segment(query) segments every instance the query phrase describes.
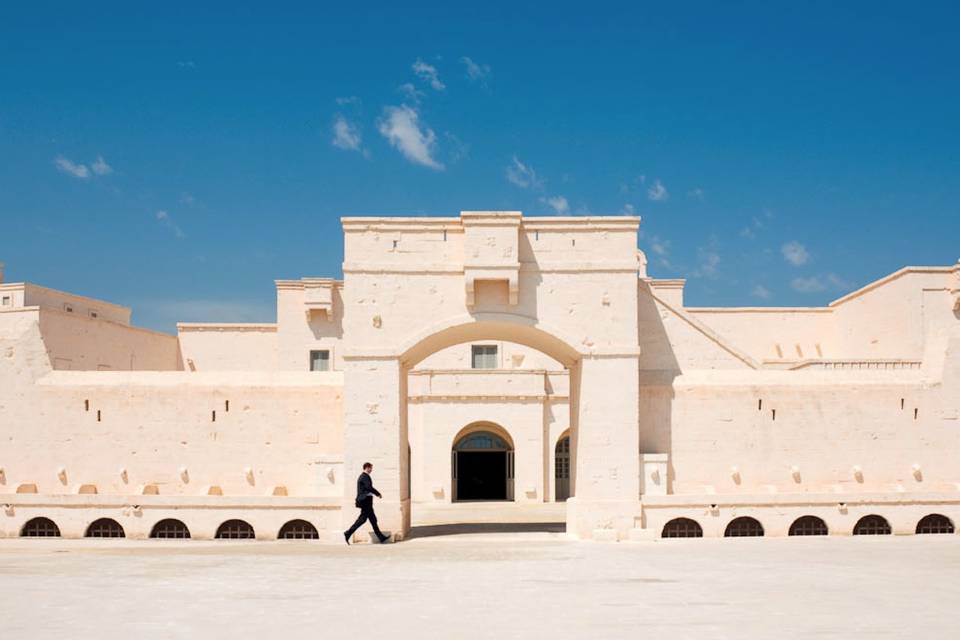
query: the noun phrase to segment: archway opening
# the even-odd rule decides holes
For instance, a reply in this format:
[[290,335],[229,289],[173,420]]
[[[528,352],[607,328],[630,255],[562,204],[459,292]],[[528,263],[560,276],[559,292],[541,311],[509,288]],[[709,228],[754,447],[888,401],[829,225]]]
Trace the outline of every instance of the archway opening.
[[452,478],[453,498],[455,502],[500,501],[512,501],[514,497],[513,485],[514,471],[514,451],[512,443],[507,436],[493,425],[475,425],[475,427],[457,437],[452,450]]
[[60,537],[61,534],[58,526],[51,520],[45,517],[35,517],[24,524],[20,533],[21,537]]
[[916,534],[951,534],[955,533],[955,529],[951,520],[942,514],[931,514],[922,518],[918,523],[915,530]]
[[85,537],[92,538],[121,538],[125,537],[125,533],[123,527],[116,521],[110,518],[100,518],[89,525],[85,533]]

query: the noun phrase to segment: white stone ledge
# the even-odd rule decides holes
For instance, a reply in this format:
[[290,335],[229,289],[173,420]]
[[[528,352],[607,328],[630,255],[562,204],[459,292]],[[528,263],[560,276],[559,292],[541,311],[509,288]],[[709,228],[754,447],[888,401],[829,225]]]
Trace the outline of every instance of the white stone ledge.
[[340,497],[262,496],[202,496],[174,495],[164,496],[135,494],[131,495],[88,494],[81,495],[65,494],[0,494],[0,504],[18,507],[102,508],[122,508],[137,505],[143,508],[183,508],[228,509],[234,508],[311,509],[340,510],[344,499]]
[[960,490],[952,492],[947,491],[929,492],[906,492],[820,493],[795,493],[726,495],[720,494],[699,494],[655,496],[641,496],[641,506],[646,509],[669,508],[701,508],[711,505],[722,507],[828,505],[844,503],[850,506],[870,504],[889,504],[894,505],[917,504],[960,504]]
[[58,387],[95,387],[100,386],[113,388],[136,387],[171,387],[187,385],[192,389],[234,387],[305,388],[328,386],[343,386],[343,371],[320,372],[298,371],[204,371],[200,372],[182,371],[77,371],[57,370],[49,373],[37,380],[37,385]]

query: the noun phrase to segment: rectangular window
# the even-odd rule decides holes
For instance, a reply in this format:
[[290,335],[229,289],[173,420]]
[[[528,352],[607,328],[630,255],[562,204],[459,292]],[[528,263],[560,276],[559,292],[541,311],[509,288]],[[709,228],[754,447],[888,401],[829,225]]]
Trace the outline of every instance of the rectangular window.
[[5,306],[10,306],[11,304],[11,296],[3,296],[2,301],[2,305]]
[[312,350],[310,353],[310,371],[330,371],[330,350]]
[[472,369],[494,369],[498,368],[498,349],[496,345],[472,345]]

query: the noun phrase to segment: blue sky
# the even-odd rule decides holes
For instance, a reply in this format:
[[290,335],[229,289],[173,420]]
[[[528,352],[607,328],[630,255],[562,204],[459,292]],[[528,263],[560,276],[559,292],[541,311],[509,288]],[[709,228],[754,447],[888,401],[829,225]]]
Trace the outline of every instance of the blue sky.
[[952,265],[960,256],[960,14],[955,3],[554,3],[548,8],[517,3],[348,4],[212,6],[174,3],[16,4],[5,7],[0,27],[0,219],[8,281],[23,280],[132,305],[137,323],[170,331],[176,321],[272,321],[275,278],[341,274],[341,215],[455,215],[462,209],[518,209],[530,214],[641,214],[641,241],[654,277],[686,277],[688,305],[818,305],[908,264]]

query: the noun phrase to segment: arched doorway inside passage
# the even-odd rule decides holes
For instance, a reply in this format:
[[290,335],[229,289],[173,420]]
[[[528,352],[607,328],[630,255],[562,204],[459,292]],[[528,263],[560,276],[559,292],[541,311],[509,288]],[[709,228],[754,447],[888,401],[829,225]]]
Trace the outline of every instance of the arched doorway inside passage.
[[[344,395],[345,440],[344,455],[346,467],[358,469],[365,460],[375,465],[375,482],[384,495],[377,512],[383,528],[403,537],[412,525],[411,466],[419,468],[418,456],[444,475],[420,484],[420,490],[436,508],[453,502],[448,469],[451,443],[449,436],[436,454],[428,452],[421,442],[411,440],[409,432],[409,373],[424,359],[445,348],[488,340],[512,342],[542,353],[559,363],[569,382],[569,410],[569,421],[565,425],[571,433],[571,492],[575,492],[578,400],[583,355],[563,333],[540,323],[534,318],[519,314],[479,312],[455,316],[396,341],[386,340],[376,347],[348,349],[343,356],[346,387],[355,391]],[[531,455],[544,458],[540,480],[528,478],[519,489],[527,506],[533,500],[543,503],[554,496],[547,491],[555,434],[548,439],[544,436],[542,449],[530,450]],[[344,522],[352,517],[351,508],[344,508]],[[510,426],[512,421],[495,416],[498,423]],[[344,506],[352,505],[352,496],[345,496]],[[543,488],[543,492],[533,495],[536,484]],[[412,492],[417,493],[417,475]],[[483,410],[477,417],[486,417]]]
[[454,439],[451,451],[451,473],[452,501],[457,502],[482,501],[514,501],[514,447],[513,442],[506,430],[493,422],[474,422],[463,429]]

